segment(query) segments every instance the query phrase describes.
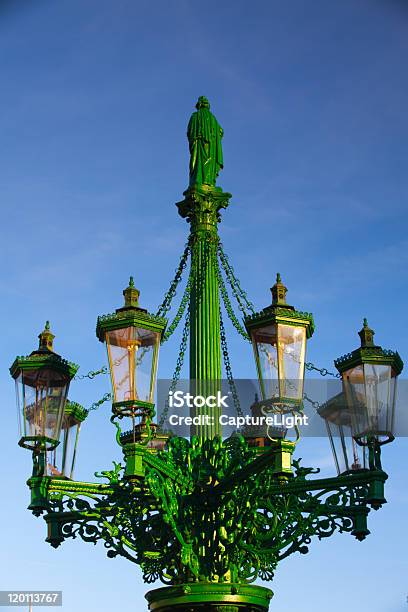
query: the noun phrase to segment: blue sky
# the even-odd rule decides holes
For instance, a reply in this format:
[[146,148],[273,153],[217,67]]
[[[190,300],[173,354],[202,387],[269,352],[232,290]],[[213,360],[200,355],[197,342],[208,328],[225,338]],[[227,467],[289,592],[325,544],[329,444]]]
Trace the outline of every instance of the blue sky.
[[[29,501],[25,481],[31,471],[30,455],[17,447],[14,389],[7,370],[15,355],[31,352],[47,317],[56,336],[56,349],[88,371],[105,363],[105,353],[94,332],[96,317],[121,305],[121,292],[132,272],[141,291],[141,304],[154,311],[168,287],[189,229],[174,208],[187,185],[188,161],[186,126],[198,95],[206,95],[225,133],[223,142],[225,166],[218,183],[234,196],[219,228],[224,246],[253,302],[261,308],[270,302],[269,289],[278,270],[289,288],[288,302],[315,315],[317,330],[308,348],[308,359],[330,368],[334,358],[356,347],[363,316],[367,316],[380,345],[395,349],[407,360],[406,305],[407,301],[408,87],[408,6],[396,0],[239,1],[231,2],[97,0],[4,0],[0,2],[0,202],[2,207],[0,277],[2,328],[0,389],[3,397],[2,532],[0,589],[64,589],[65,610],[139,610],[144,589],[139,570],[124,561],[107,559],[103,550],[74,540],[53,551],[44,543],[45,525],[24,510]],[[384,466],[392,474],[387,489],[390,504],[370,518],[371,536],[361,545],[347,535],[313,543],[309,556],[289,558],[277,571],[271,611],[289,612],[301,604],[303,612],[312,610],[394,612],[406,610],[407,576],[405,515],[407,505],[406,438],[384,449]],[[81,441],[77,477],[87,479],[119,457],[105,406],[90,416]],[[250,350],[231,332],[229,342],[233,371],[238,378],[255,376]],[[107,376],[73,384],[70,396],[88,406],[110,388]],[[328,464],[328,446],[324,440],[306,440],[298,451],[306,463]],[[177,354],[177,338],[161,350],[160,377],[170,377]]]

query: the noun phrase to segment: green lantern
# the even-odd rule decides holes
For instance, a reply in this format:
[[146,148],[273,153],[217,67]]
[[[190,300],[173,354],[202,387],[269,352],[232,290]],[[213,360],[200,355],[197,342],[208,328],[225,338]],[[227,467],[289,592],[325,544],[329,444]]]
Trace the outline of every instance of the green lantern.
[[353,436],[358,443],[362,445],[369,444],[372,439],[378,444],[383,444],[394,440],[394,425],[397,378],[403,368],[403,363],[398,353],[376,346],[373,341],[374,331],[368,327],[367,319],[364,319],[363,327],[360,331],[361,346],[357,349],[335,361],[335,365],[342,377],[343,389],[351,416],[351,424]]
[[16,358],[11,367],[10,372],[16,383],[17,406],[20,432],[20,446],[39,452],[52,450],[59,444],[59,440],[65,404],[70,382],[79,367],[65,360],[53,351],[53,344],[54,336],[50,330],[49,322],[47,320],[44,331],[39,335],[39,348],[28,356]]
[[287,289],[281,281],[279,273],[272,289],[272,304],[261,311],[245,318],[245,326],[252,341],[260,386],[262,403],[271,410],[282,412],[289,412],[300,407],[303,399],[304,373],[306,346],[306,340],[312,336],[314,329],[312,314],[296,311],[293,306],[286,304],[286,297]]
[[152,416],[154,412],[154,397],[160,342],[166,326],[166,319],[150,314],[138,305],[140,291],[134,287],[133,279],[131,276],[129,285],[123,292],[125,299],[125,304],[122,308],[118,308],[114,314],[99,316],[97,323],[96,333],[99,340],[106,343],[111,379],[113,395],[112,411],[115,416],[122,417],[141,417],[142,421],[147,416]]
[[81,425],[88,415],[88,411],[78,403],[66,400],[61,426],[60,443],[55,449],[48,451],[46,461],[46,474],[52,477],[60,477],[72,479],[76,460]]

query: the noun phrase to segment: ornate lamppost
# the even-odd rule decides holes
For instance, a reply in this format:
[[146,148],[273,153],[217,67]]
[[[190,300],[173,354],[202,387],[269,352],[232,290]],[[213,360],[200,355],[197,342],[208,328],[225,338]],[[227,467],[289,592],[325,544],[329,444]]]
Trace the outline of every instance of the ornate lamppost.
[[[34,469],[28,484],[31,490],[31,511],[37,516],[43,515],[48,529],[47,541],[56,548],[67,538],[79,537],[88,542],[103,541],[109,557],[122,556],[140,566],[147,584],[159,580],[167,585],[146,593],[150,611],[267,612],[273,592],[254,583],[255,579],[272,580],[278,562],[294,553],[307,553],[312,537],[327,538],[337,531],[351,533],[360,541],[368,535],[367,518],[371,508],[377,509],[385,502],[384,486],[387,476],[380,464],[380,445],[392,439],[395,381],[403,366],[398,354],[373,346],[373,333],[366,324],[361,332],[362,347],[336,362],[343,381],[343,393],[319,409],[333,438],[333,427],[341,427],[340,438],[344,441],[345,430],[355,446],[368,451],[367,462],[345,459],[345,470],[337,460],[338,476],[321,479],[309,477],[319,471],[301,466],[292,456],[296,443],[282,431],[265,445],[254,447],[239,433],[222,440],[219,408],[193,408],[193,415],[211,417],[193,426],[190,438],[166,435],[163,428],[170,406],[160,406],[161,418],[155,419],[154,393],[160,344],[168,340],[184,316],[180,353],[170,390],[177,385],[189,341],[190,379],[196,393],[206,395],[220,389],[222,359],[237,413],[243,414],[230,366],[224,326],[222,303],[233,324],[248,344],[252,342],[258,373],[263,415],[302,412],[306,343],[314,331],[313,317],[286,304],[286,289],[279,275],[272,290],[272,304],[258,313],[242,289],[224,252],[218,236],[218,224],[231,196],[215,184],[223,162],[221,141],[223,133],[205,98],[200,96],[188,127],[190,154],[190,183],[177,209],[190,225],[189,237],[175,277],[158,311],[152,315],[139,306],[139,293],[132,280],[124,291],[125,304],[113,314],[98,317],[97,338],[106,344],[113,394],[111,422],[116,426],[116,438],[123,451],[124,462],[98,474],[106,483],[76,482],[71,472],[47,470],[48,453],[64,443],[71,425],[77,427],[85,413],[65,401],[69,382],[77,369],[54,353],[49,325],[40,336],[40,349],[26,358],[18,357],[10,369],[18,385],[18,410],[23,426],[20,444],[32,450]],[[188,260],[191,264],[184,292],[173,320],[166,320]],[[243,320],[242,324],[231,303],[231,293],[236,300]],[[128,422],[129,430],[122,432],[122,423]]]

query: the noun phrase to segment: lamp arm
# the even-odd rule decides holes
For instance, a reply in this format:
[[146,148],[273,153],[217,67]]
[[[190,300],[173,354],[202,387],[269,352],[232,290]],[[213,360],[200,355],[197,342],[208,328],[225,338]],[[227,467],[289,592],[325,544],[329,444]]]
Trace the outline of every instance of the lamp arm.
[[59,546],[64,539],[79,537],[88,542],[102,541],[109,557],[122,556],[141,567],[146,582],[160,581],[174,583],[181,580],[195,582],[201,575],[210,581],[220,576],[231,576],[235,581],[249,583],[257,578],[272,579],[277,563],[294,552],[305,553],[313,538],[328,538],[336,532],[350,533],[362,541],[368,534],[367,517],[371,507],[376,508],[385,502],[383,489],[387,476],[382,470],[365,470],[332,478],[308,479],[316,470],[300,466],[299,460],[292,463],[293,473],[282,477],[271,462],[274,456],[274,448],[257,458],[239,438],[225,443],[218,439],[205,443],[200,440],[173,439],[166,454],[153,454],[139,445],[143,470],[140,476],[121,477],[122,467],[117,463],[113,470],[100,473],[110,481],[106,484],[76,483],[60,479],[38,479],[43,486],[46,504],[47,541],[53,546]]
[[105,495],[109,495],[114,491],[110,485],[103,483],[94,483],[77,481],[65,480],[65,479],[49,478],[48,493],[54,493],[71,494],[92,496]]
[[342,475],[330,478],[316,479],[309,480],[296,478],[289,480],[282,484],[276,483],[270,484],[267,489],[267,494],[272,495],[285,492],[289,493],[298,494],[303,492],[318,491],[324,492],[337,491],[342,487],[352,489],[359,486],[376,484],[380,483],[384,484],[389,476],[382,470],[362,470],[355,473]]
[[271,467],[274,461],[275,456],[275,452],[271,450],[268,450],[243,467],[232,474],[222,479],[213,489],[213,493],[216,495],[225,493],[233,490],[241,483],[260,473],[265,471]]
[[[342,482],[346,485],[361,484],[378,481],[384,483],[388,476],[381,468],[373,466],[370,470],[362,470],[354,473],[346,474],[331,478],[307,480],[303,474],[304,468],[297,469],[295,464],[296,477],[292,478],[290,475],[283,479],[278,479],[273,473],[269,475],[268,479],[270,484],[269,493],[274,494],[282,493],[283,491],[298,492],[310,490],[327,489],[337,490]],[[266,451],[246,465],[238,470],[234,473],[222,479],[213,489],[214,494],[223,494],[234,489],[241,483],[257,475],[268,471],[274,465],[276,454],[276,449],[271,449]]]
[[193,491],[193,483],[191,479],[181,474],[180,471],[173,468],[167,463],[166,463],[143,447],[143,461],[144,467],[151,469],[174,482],[176,482],[180,485],[187,491]]
[[[46,541],[56,548],[66,539],[79,537],[83,540],[95,544],[99,541],[103,541],[108,557],[112,558],[119,555],[141,566],[149,575],[150,569],[157,566],[156,558],[164,556],[160,538],[153,532],[147,531],[151,519],[156,520],[158,506],[154,496],[129,480],[106,486],[101,490],[105,494],[98,496],[90,492],[95,490],[92,485],[88,487],[81,486],[81,492],[68,492],[66,486],[63,487],[64,491],[54,491],[49,494],[47,512],[44,517],[48,531]],[[180,541],[186,558],[194,555],[191,544]],[[163,536],[171,530],[161,518],[157,526]],[[170,518],[172,511],[169,505],[171,498],[169,497],[165,506]],[[174,552],[170,550],[168,563],[170,567]],[[172,488],[172,483],[164,477],[160,477]],[[77,483],[82,486],[89,483]]]

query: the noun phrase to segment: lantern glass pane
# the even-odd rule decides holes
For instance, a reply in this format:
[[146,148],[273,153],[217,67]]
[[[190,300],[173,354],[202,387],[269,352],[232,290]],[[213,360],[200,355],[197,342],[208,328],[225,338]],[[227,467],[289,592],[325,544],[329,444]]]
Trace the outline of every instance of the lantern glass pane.
[[160,333],[137,327],[124,328],[106,332],[106,340],[113,390],[114,402],[119,402],[139,400],[153,403],[158,352],[160,337]]
[[328,421],[326,421],[327,428],[335,464],[338,474],[351,471],[355,471],[368,468],[368,464],[367,447],[358,446],[352,435],[351,426],[341,425]]
[[392,435],[394,430],[394,417],[396,384],[396,377],[393,375],[391,365],[373,364],[366,364],[365,363],[364,367],[367,409],[368,432],[383,436]]
[[69,384],[66,376],[49,368],[41,368],[43,369],[23,371],[16,380],[17,392],[17,403],[21,437],[46,437],[53,440],[59,440],[62,416]]
[[386,439],[393,435],[394,425],[396,386],[396,376],[390,365],[366,363],[345,372],[343,376],[347,398],[352,414],[352,421],[353,435],[360,437],[375,436],[381,439]]
[[46,452],[46,456],[45,475],[53,477],[62,477],[62,473],[61,466],[59,459],[59,452],[57,452],[57,448],[58,450],[60,445],[56,448]]
[[26,427],[26,422],[24,416],[24,404],[23,402],[24,396],[22,378],[22,374],[21,372],[15,380],[16,399],[17,405],[18,428],[20,436],[20,438],[26,435],[25,431]]
[[252,333],[253,346],[257,365],[258,375],[261,387],[262,399],[269,399],[279,396],[278,356],[277,345],[278,345],[277,332],[277,325],[270,325],[254,330]]
[[302,400],[303,396],[304,364],[305,359],[306,331],[304,327],[297,327],[279,324],[278,327],[278,344],[279,375],[281,387],[281,396],[293,399]]
[[278,324],[263,327],[253,331],[252,335],[263,399],[270,399],[275,398],[296,400],[301,401],[303,396],[304,368],[306,340],[306,331],[304,327],[297,327],[289,325]]
[[81,424],[69,414],[64,414],[62,422],[60,437],[60,444],[53,450],[47,452],[46,471],[47,475],[57,477],[63,477],[72,479],[74,470],[80,427]]

